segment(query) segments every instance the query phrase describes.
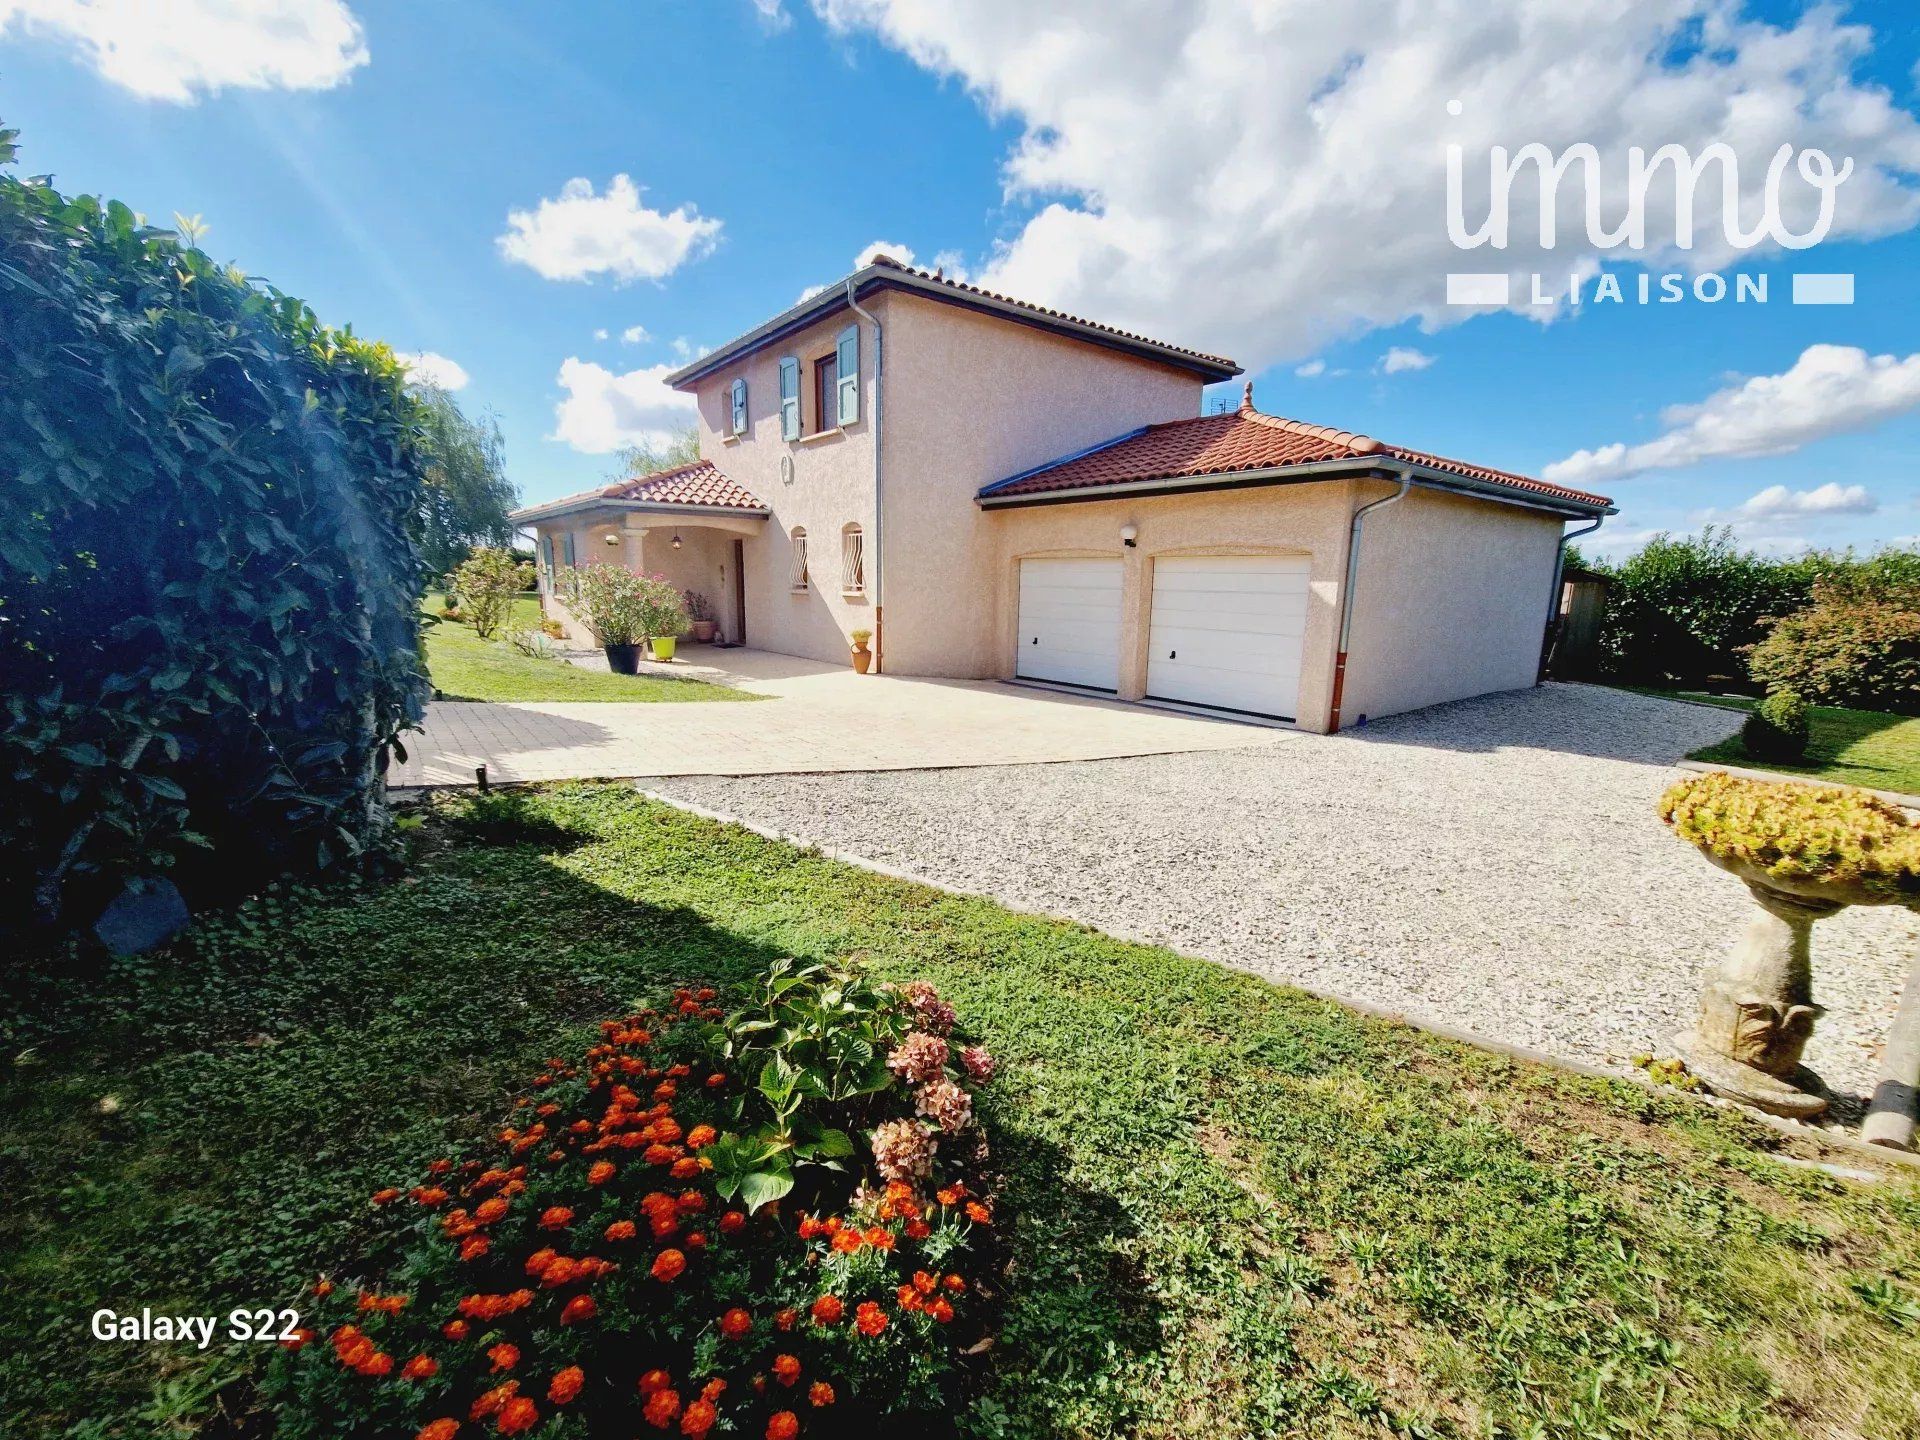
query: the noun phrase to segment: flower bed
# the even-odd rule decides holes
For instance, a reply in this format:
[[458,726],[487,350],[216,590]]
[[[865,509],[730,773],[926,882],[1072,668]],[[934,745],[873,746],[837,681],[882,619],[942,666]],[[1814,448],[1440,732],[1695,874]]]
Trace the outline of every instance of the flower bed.
[[551,1059],[484,1154],[432,1162],[417,1184],[378,1191],[372,1203],[404,1219],[400,1258],[380,1281],[320,1280],[307,1327],[276,1364],[269,1386],[282,1436],[388,1435],[433,1440],[489,1434],[621,1437],[846,1433],[885,1416],[940,1407],[983,1326],[994,1213],[985,1147],[969,1088],[993,1072],[985,1051],[949,1043],[955,1015],[926,985],[880,988],[839,972],[781,962],[756,1005],[723,1018],[709,990],[677,992],[671,1007],[605,1023],[601,1040],[576,1061]]

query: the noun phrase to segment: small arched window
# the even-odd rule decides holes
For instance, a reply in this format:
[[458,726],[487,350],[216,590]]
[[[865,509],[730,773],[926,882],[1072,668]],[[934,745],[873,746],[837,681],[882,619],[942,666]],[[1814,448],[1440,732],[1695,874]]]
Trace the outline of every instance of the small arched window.
[[864,538],[861,526],[856,523],[849,523],[842,529],[842,566],[841,587],[844,594],[859,595],[864,593]]
[[804,527],[795,527],[791,532],[791,557],[790,588],[797,593],[810,589],[807,534]]

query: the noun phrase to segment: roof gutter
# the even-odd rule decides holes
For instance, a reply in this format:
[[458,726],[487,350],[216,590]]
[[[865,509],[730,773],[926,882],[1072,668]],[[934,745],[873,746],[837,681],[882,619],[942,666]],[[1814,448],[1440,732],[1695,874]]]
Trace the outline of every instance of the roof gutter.
[[1405,498],[1415,482],[1411,467],[1401,472],[1398,490],[1393,494],[1362,505],[1353,512],[1350,524],[1345,581],[1342,588],[1338,645],[1333,678],[1327,734],[1339,731],[1347,667],[1354,594],[1359,569],[1360,547],[1364,519],[1371,512],[1397,503]]
[[751,519],[768,517],[771,513],[767,507],[750,508],[680,505],[663,502],[605,498],[560,501],[510,512],[507,519],[516,526],[593,510],[646,513],[695,518],[720,516]]
[[854,313],[872,325],[874,332],[874,390],[872,424],[874,480],[874,543],[872,561],[874,606],[873,669],[875,673],[884,673],[884,508],[882,490],[884,355],[884,331],[881,321],[857,302],[854,278],[849,277],[846,286],[847,303]]

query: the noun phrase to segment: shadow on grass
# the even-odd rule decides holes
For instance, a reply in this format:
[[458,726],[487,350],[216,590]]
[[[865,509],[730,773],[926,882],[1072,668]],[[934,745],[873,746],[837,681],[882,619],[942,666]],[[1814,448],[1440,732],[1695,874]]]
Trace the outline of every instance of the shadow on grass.
[[[29,1009],[9,1028],[35,1036],[33,1063],[0,1071],[0,1288],[0,1434],[23,1436],[267,1435],[273,1426],[254,1397],[262,1346],[99,1345],[85,1326],[95,1308],[222,1316],[235,1307],[295,1307],[316,1273],[375,1273],[395,1257],[365,1198],[487,1134],[542,1059],[585,1044],[596,1024],[691,982],[738,988],[780,956],[763,941],[675,905],[630,898],[576,876],[555,857],[598,840],[590,828],[540,819],[511,791],[469,802],[429,839],[430,856],[403,880],[378,888],[268,895],[198,921],[175,947],[127,962],[88,956],[85,980],[73,980],[74,952],[39,958],[39,982],[12,989]],[[1011,1225],[997,1341],[973,1362],[966,1416],[1035,1369],[1099,1377],[1161,1341],[1148,1289],[1124,1256],[1133,1226],[1114,1198],[1062,1183],[1069,1164],[1050,1143],[1011,1128],[992,1132]]]

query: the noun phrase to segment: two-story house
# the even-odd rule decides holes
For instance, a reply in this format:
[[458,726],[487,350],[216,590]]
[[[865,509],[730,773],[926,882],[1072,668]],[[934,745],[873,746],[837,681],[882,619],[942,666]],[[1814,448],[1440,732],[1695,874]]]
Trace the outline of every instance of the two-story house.
[[698,400],[699,462],[515,512],[537,534],[544,603],[582,643],[590,641],[552,594],[556,566],[620,562],[708,595],[727,641],[818,660],[844,660],[852,630],[872,630],[878,669],[891,674],[1021,680],[1283,720],[1317,732],[1442,701],[1535,683],[1569,520],[1595,524],[1614,509],[1606,498],[1254,410],[1250,388],[1237,411],[1200,415],[1203,386],[1241,373],[1235,363],[994,294],[881,257],[669,377]]

